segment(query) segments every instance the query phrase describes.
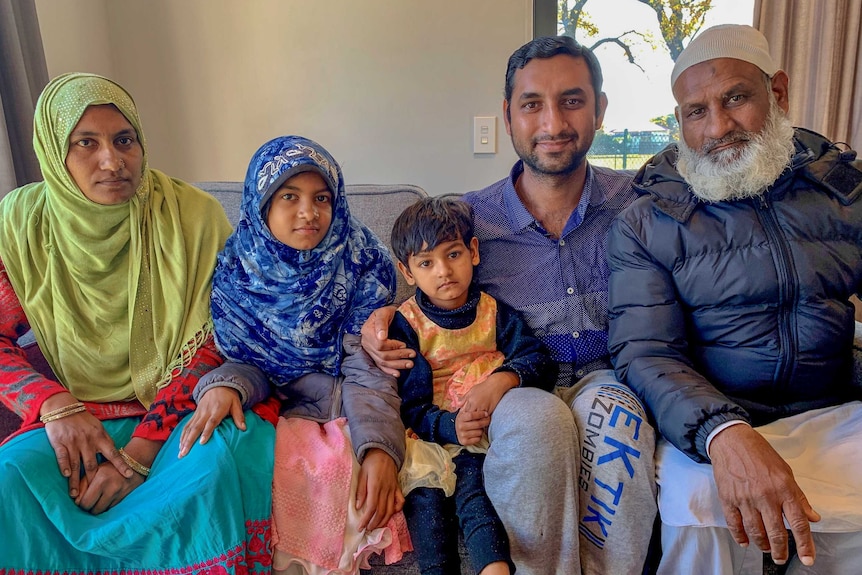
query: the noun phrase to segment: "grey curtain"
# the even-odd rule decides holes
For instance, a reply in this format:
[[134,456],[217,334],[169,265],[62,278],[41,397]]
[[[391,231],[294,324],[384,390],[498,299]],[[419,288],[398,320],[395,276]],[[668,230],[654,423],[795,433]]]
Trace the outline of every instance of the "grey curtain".
[[35,104],[41,91],[47,83],[48,75],[34,0],[0,0],[0,92],[0,198],[17,186],[42,179],[32,145],[32,127]]
[[[795,125],[815,130],[834,141],[843,142],[858,151],[862,149],[862,3],[858,0],[755,0],[754,15],[754,26],[763,32],[769,41],[771,54],[790,77],[790,117]],[[856,320],[862,323],[862,302],[856,298],[851,298],[856,308]]]

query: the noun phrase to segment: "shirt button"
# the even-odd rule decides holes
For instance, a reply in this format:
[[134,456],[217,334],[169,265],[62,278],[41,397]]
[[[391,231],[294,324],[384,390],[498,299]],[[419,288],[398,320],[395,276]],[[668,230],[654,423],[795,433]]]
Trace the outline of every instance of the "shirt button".
[[582,370],[577,370],[575,373],[575,374],[577,377],[581,377],[584,375],[584,371]]
[[570,295],[574,293],[574,288],[570,287],[568,289],[567,287],[566,293]]
[[559,246],[565,246],[566,244],[565,240],[561,239],[559,242]]
[[576,339],[580,337],[580,336],[579,332],[576,331],[572,333],[572,337]]

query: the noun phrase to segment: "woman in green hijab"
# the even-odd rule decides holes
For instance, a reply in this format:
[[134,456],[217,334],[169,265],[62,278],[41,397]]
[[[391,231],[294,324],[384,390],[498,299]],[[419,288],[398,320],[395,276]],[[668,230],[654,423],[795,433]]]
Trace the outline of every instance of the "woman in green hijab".
[[[222,362],[212,342],[209,297],[216,256],[231,231],[222,207],[210,195],[149,167],[144,136],[132,97],[115,82],[91,74],[67,74],[50,81],[37,102],[34,145],[45,181],[15,189],[0,202],[0,400],[23,418],[22,428],[0,447],[0,492],[5,497],[0,522],[0,572],[114,573],[121,570],[161,573],[191,572],[207,566],[220,573],[268,572],[270,502],[274,429],[254,414],[236,418],[243,430],[227,422],[217,429],[218,437],[178,460],[178,443],[185,417],[195,408],[191,393],[199,377]],[[36,372],[26,360],[16,339],[30,327],[57,381]]]

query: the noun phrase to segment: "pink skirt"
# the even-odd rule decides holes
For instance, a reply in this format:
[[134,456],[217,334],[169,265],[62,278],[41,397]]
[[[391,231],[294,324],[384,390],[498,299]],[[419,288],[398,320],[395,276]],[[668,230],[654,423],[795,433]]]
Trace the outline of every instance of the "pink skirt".
[[383,553],[387,564],[399,561],[404,552],[412,549],[403,514],[399,512],[383,527],[368,531],[358,530],[360,515],[354,504],[360,467],[352,448],[346,419],[342,418],[323,424],[299,418],[282,418],[277,424],[273,489],[273,509],[272,536],[274,573],[343,574],[357,574],[360,568],[369,569],[368,557],[374,553]]

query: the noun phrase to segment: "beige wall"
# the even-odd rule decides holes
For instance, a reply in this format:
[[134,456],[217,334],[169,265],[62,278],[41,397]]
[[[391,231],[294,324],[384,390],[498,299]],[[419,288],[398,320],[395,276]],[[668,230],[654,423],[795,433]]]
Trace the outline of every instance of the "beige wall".
[[[505,176],[515,159],[501,116],[503,82],[508,55],[529,38],[532,1],[528,0],[44,0],[36,1],[50,75],[71,71],[91,71],[111,76],[130,91],[138,103],[149,142],[152,165],[186,180],[242,179],[251,154],[268,138],[295,132],[319,141],[341,162],[348,183],[415,183],[433,194],[479,188]],[[495,155],[472,154],[472,117],[479,115],[498,115],[498,143]]]
[[112,77],[114,72],[110,38],[111,31],[108,21],[108,0],[36,0],[37,13],[48,67],[48,72],[51,77],[65,72],[86,71]]

